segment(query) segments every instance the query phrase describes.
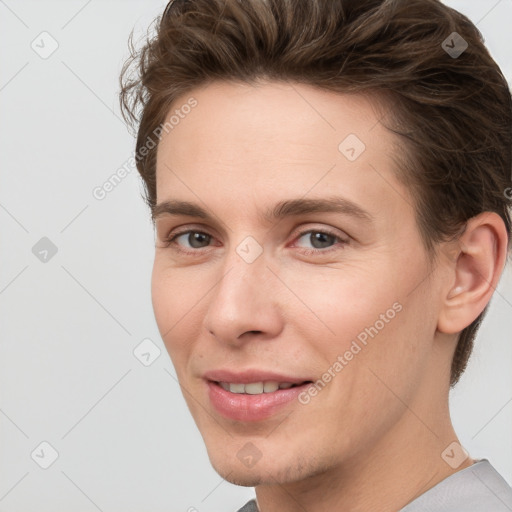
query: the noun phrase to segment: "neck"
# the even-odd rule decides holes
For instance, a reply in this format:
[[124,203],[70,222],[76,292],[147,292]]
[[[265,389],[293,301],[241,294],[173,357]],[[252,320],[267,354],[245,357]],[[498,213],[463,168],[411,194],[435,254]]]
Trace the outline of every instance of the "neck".
[[456,472],[470,466],[474,461],[469,457],[455,469],[440,456],[451,443],[458,441],[449,416],[448,399],[442,414],[420,409],[419,404],[426,402],[419,399],[404,409],[404,413],[399,423],[374,445],[364,447],[353,459],[343,461],[320,474],[312,475],[303,480],[281,484],[266,484],[255,487],[260,512],[295,512],[302,509],[311,512],[324,512],[336,510],[342,502],[344,512],[364,512],[372,509],[381,512],[396,512],[425,492]]

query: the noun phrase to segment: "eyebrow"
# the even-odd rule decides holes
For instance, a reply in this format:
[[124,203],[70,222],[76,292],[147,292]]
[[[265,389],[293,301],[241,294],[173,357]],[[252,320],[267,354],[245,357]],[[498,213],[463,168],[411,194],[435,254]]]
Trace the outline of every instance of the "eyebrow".
[[[300,198],[280,201],[271,208],[259,215],[261,221],[271,223],[287,217],[315,213],[337,213],[351,216],[368,224],[372,224],[374,217],[370,213],[355,203],[343,197],[335,196],[326,198],[314,199],[308,199]],[[165,215],[196,217],[210,221],[214,221],[213,216],[200,206],[194,203],[177,200],[166,200],[156,205],[151,214],[153,222],[158,218]]]

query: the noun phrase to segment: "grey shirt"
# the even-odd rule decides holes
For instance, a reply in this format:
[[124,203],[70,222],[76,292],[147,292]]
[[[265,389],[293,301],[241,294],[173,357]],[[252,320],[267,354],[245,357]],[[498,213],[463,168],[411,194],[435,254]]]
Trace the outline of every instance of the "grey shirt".
[[[512,512],[512,488],[495,469],[487,459],[480,459],[472,465],[449,476],[408,504],[398,512]],[[237,512],[259,512],[254,499],[244,506]]]

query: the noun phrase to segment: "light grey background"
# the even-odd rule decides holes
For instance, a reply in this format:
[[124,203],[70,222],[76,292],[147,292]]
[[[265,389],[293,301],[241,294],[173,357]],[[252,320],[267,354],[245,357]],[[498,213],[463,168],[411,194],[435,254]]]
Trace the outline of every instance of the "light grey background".
[[[236,487],[222,480],[211,468],[201,438],[189,414],[174,377],[174,371],[158,333],[151,306],[150,285],[154,238],[147,210],[141,198],[142,186],[135,168],[102,201],[94,198],[92,190],[101,185],[133,155],[134,142],[120,119],[117,99],[119,71],[127,53],[127,36],[134,25],[139,38],[165,5],[166,1],[30,1],[0,0],[0,153],[1,157],[0,220],[2,231],[0,274],[1,339],[0,350],[0,512],[186,511],[193,507],[200,512],[234,511],[253,495],[253,489]],[[507,267],[480,333],[469,369],[451,396],[452,418],[461,441],[474,458],[487,457],[512,484],[512,348],[510,332],[512,321],[512,272]],[[512,0],[463,0],[446,2],[469,16],[483,33],[491,51],[508,78],[512,78],[511,36]],[[162,353],[147,367],[133,355],[134,348],[148,337]],[[51,240],[59,251],[45,263],[34,255],[33,248],[43,236]],[[60,46],[45,60],[30,47],[33,40],[41,52],[51,50],[51,39],[39,35],[46,30]],[[51,451],[40,442],[48,442],[60,455],[47,470],[39,466],[50,461]]]

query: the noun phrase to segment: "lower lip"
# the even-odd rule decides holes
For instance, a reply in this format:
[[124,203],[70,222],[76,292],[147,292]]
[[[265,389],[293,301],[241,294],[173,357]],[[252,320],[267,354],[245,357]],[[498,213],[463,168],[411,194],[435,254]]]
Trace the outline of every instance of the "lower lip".
[[218,412],[225,417],[233,420],[249,422],[260,421],[271,417],[291,402],[297,399],[298,395],[312,384],[309,383],[287,389],[278,390],[274,392],[254,395],[232,393],[223,389],[219,384],[211,381],[207,381],[210,401]]

